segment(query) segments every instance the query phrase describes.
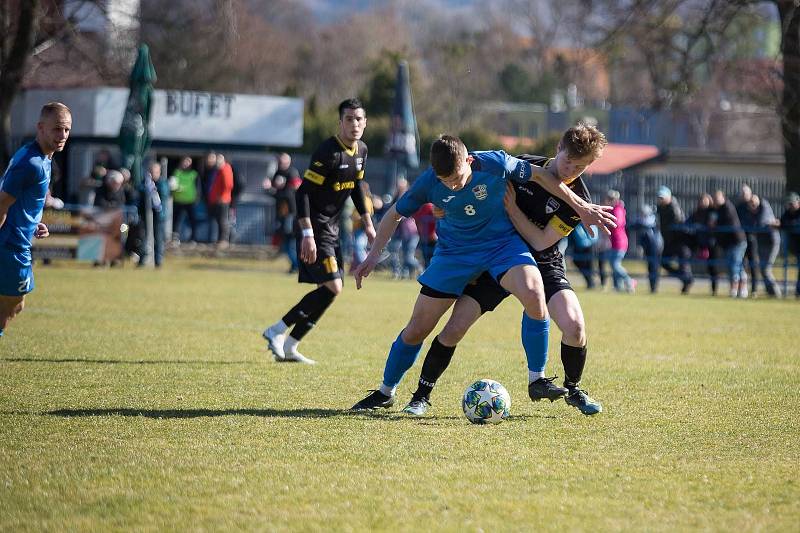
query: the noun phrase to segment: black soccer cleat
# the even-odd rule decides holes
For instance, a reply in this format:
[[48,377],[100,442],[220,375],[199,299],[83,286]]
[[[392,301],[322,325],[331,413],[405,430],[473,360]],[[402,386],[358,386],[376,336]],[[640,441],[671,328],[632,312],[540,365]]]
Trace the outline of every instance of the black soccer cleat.
[[576,408],[585,415],[590,416],[602,412],[602,405],[597,401],[591,398],[586,391],[583,390],[576,387],[571,387],[569,390],[569,394],[565,397],[565,401],[567,404]]
[[548,399],[552,402],[563,397],[569,392],[567,388],[561,387],[555,384],[554,381],[557,376],[550,378],[542,377],[530,383],[528,387],[528,391],[530,399],[535,402],[544,399]]
[[388,396],[377,390],[373,390],[370,394],[353,406],[350,410],[357,411],[374,410],[380,408],[389,408],[394,404],[395,396]]

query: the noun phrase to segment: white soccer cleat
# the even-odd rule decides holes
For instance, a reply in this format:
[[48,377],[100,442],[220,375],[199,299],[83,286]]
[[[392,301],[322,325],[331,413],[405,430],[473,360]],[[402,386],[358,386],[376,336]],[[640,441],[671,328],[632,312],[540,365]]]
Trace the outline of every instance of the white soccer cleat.
[[316,364],[316,361],[306,357],[298,352],[296,349],[293,349],[286,353],[285,353],[283,361],[288,362],[294,362],[312,365]]
[[269,350],[273,353],[274,358],[276,362],[282,362],[286,360],[283,346],[284,346],[286,335],[274,331],[272,327],[268,327],[262,334],[262,337],[267,341]]

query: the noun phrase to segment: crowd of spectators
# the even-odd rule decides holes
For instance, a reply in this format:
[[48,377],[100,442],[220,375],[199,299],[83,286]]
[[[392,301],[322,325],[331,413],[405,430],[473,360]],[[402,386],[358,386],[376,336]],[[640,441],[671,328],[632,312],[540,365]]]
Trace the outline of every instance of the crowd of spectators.
[[[661,186],[657,192],[656,208],[646,205],[640,209],[637,217],[627,226],[637,237],[634,244],[645,261],[650,292],[658,292],[662,273],[679,280],[682,294],[689,294],[697,275],[708,275],[711,295],[717,295],[720,290],[720,278],[727,280],[728,296],[737,298],[764,296],[782,297],[781,285],[774,274],[774,264],[783,249],[787,271],[790,265],[798,266],[800,246],[800,196],[791,192],[787,197],[783,215],[778,219],[769,202],[755,194],[748,185],[743,185],[736,199],[732,200],[721,190],[701,194],[693,211],[687,214],[667,186]],[[570,237],[571,254],[576,267],[585,279],[588,288],[604,287],[606,283],[605,264],[612,264],[614,289],[632,291],[619,264],[627,246],[627,238],[620,229],[625,227],[625,210],[617,191],[608,191],[606,202],[614,207],[614,212],[621,224],[610,238],[592,239],[580,226]],[[794,288],[795,295],[800,295],[800,281]],[[599,285],[595,277],[595,263]]]
[[[165,170],[159,161],[145,163],[141,182],[134,185],[129,169],[115,165],[109,151],[103,150],[97,154],[90,174],[80,184],[79,202],[81,206],[93,206],[101,210],[123,209],[128,230],[125,236],[124,256],[110,263],[112,267],[127,258],[142,267],[149,262],[146,229],[148,219],[152,228],[152,262],[157,267],[161,266],[167,245],[179,246],[182,240],[191,248],[201,241],[213,244],[218,250],[227,248],[230,242],[231,228],[235,221],[235,205],[238,194],[235,170],[222,153],[208,152],[205,159],[197,162],[187,155],[181,157],[169,176],[162,176]],[[208,220],[206,235],[199,235],[199,220]]]
[[[747,185],[743,185],[735,199],[729,199],[722,190],[700,194],[693,210],[688,213],[666,185],[657,189],[655,206],[642,205],[633,216],[629,214],[618,190],[608,190],[604,198],[619,222],[610,236],[592,235],[579,225],[563,244],[589,289],[605,288],[632,293],[637,289],[637,280],[627,272],[622,259],[633,256],[644,258],[649,292],[657,293],[663,276],[676,278],[683,294],[690,292],[698,275],[708,277],[711,295],[719,294],[724,279],[729,297],[783,296],[783,289],[774,272],[775,261],[782,255],[787,266],[800,264],[800,195],[789,193],[780,219],[768,201],[760,197]],[[226,249],[231,237],[231,225],[235,223],[235,205],[240,187],[234,169],[221,153],[209,152],[201,162],[184,155],[168,179],[161,179],[161,167],[157,162],[147,166],[142,185],[133,187],[128,169],[115,167],[108,151],[101,151],[89,176],[82,181],[81,203],[107,209],[127,207],[133,214],[125,249],[128,256],[143,265],[149,252],[144,248],[144,221],[146,206],[152,209],[154,236],[153,262],[160,267],[167,242],[193,246],[199,241],[213,243],[217,249]],[[388,247],[382,267],[398,279],[413,279],[429,264],[436,244],[436,218],[433,206],[429,204],[400,224]],[[275,200],[269,241],[289,260],[289,273],[297,272],[295,192],[303,180],[288,153],[277,154],[274,173],[262,181],[263,192]],[[367,240],[351,205],[344,208],[340,221],[342,253],[352,270],[367,255]],[[405,178],[399,178],[390,194],[374,195],[366,181],[359,182],[376,225],[395,201],[409,188]],[[171,201],[171,235],[166,235],[167,204]],[[199,235],[198,220],[208,219],[206,235]],[[800,280],[786,290],[800,297]]]

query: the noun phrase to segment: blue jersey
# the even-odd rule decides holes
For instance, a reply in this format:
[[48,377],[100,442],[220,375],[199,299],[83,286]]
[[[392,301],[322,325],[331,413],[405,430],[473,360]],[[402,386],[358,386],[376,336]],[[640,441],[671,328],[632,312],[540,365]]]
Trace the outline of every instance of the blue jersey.
[[437,222],[438,239],[436,254],[467,253],[483,249],[489,244],[515,234],[515,230],[506,213],[503,202],[507,180],[511,179],[518,182],[530,181],[532,171],[529,163],[510,156],[503,151],[473,152],[472,176],[463,189],[455,192],[444,185],[430,168],[417,178],[410,189],[397,201],[396,210],[402,216],[411,216],[424,204],[430,202],[445,211],[445,216]]
[[14,197],[16,201],[10,206],[5,223],[0,228],[0,245],[23,251],[29,250],[34,233],[41,218],[51,176],[51,159],[43,154],[37,142],[34,141],[25,145],[14,154],[8,168],[0,180],[0,190]]

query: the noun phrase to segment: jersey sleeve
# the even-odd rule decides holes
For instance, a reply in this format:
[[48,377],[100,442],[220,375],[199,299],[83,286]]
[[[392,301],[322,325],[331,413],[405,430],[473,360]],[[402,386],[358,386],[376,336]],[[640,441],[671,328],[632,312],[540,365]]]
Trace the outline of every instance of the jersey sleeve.
[[429,202],[429,194],[431,189],[432,181],[439,179],[434,176],[433,168],[429,168],[415,180],[410,189],[396,202],[395,207],[398,213],[404,217],[408,217],[412,215],[423,205]]
[[0,186],[0,190],[18,199],[22,194],[23,189],[34,176],[38,176],[39,172],[28,160],[24,160],[10,166],[3,177]]
[[504,167],[506,178],[519,183],[525,183],[531,180],[532,174],[531,164],[528,162],[509,155],[503,151],[500,151],[504,159]]
[[319,186],[324,184],[327,178],[330,177],[335,167],[335,153],[328,148],[328,143],[323,143],[312,155],[310,165],[303,175],[304,180]]

